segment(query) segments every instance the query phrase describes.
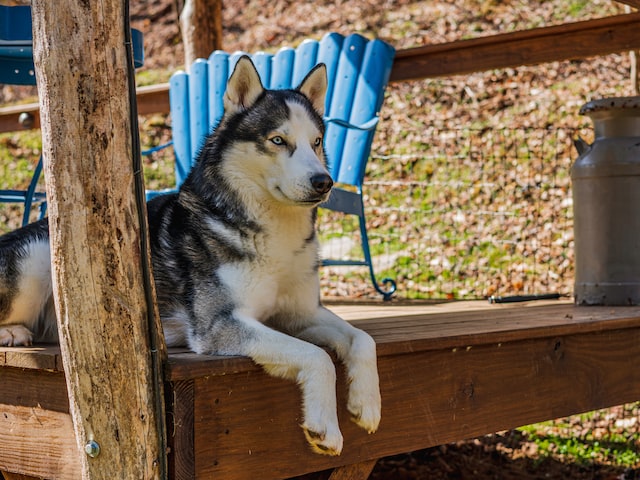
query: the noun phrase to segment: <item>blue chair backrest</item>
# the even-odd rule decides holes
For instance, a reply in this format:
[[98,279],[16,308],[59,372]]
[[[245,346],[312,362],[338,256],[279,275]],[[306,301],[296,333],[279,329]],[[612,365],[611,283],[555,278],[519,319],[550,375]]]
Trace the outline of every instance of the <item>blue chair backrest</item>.
[[[383,99],[395,52],[393,47],[379,39],[369,40],[357,34],[345,37],[336,33],[328,33],[321,41],[305,40],[295,49],[286,46],[274,54],[260,52],[250,55],[265,87],[272,89],[290,89],[298,86],[313,66],[321,62],[327,66],[328,86],[325,108],[326,133],[325,144],[330,172],[335,182],[361,187],[375,129],[375,124]],[[205,138],[216,127],[223,115],[223,98],[228,78],[243,52],[229,53],[215,50],[209,58],[196,60],[192,65],[189,73],[177,72],[170,78],[170,99],[174,149],[176,156],[176,183],[179,187],[185,179],[203,144]],[[345,124],[361,125],[373,122],[373,129],[346,128]]]

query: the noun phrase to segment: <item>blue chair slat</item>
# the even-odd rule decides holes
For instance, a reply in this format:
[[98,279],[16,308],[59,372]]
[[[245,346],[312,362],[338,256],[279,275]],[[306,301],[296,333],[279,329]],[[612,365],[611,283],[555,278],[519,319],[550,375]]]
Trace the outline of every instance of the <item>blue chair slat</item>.
[[284,47],[275,54],[273,58],[272,72],[270,86],[271,89],[288,89],[292,88],[292,78],[295,55],[295,50],[289,47]]
[[[29,85],[36,85],[36,80],[33,59],[31,6],[0,6],[0,84]],[[24,203],[23,226],[29,222],[31,208],[35,202],[40,203],[40,219],[44,216],[46,209],[46,196],[44,192],[35,192],[41,174],[43,161],[41,157],[37,165],[27,190],[0,190],[0,202],[15,202]],[[134,66],[139,67],[143,65],[144,59],[143,38],[141,32],[134,29],[131,33],[133,46]]]
[[202,59],[198,59],[191,65],[189,75],[189,99],[191,143],[191,150],[192,158],[195,159],[203,144],[205,138],[210,132],[209,126],[208,105],[208,63]]
[[221,119],[224,112],[224,107],[223,100],[226,87],[226,82],[229,76],[229,54],[220,50],[218,50],[211,54],[208,61],[209,65],[209,73],[208,77],[209,83],[209,131],[213,131]]
[[337,33],[333,32],[327,34],[321,39],[317,56],[317,63],[325,63],[327,70],[328,88],[327,90],[325,104],[326,108],[324,113],[328,113],[332,100],[332,96],[335,84],[335,80],[337,72],[337,68],[344,39],[344,37]]
[[175,164],[176,186],[181,185],[191,168],[193,161],[192,157],[190,127],[189,90],[189,75],[183,71],[179,71],[172,75],[170,82],[170,88],[169,92],[170,100],[170,108],[172,127],[172,133],[174,144]]
[[271,88],[270,83],[272,72],[272,61],[273,55],[263,52],[257,52],[250,56],[258,72],[262,82],[264,88]]
[[[368,42],[355,91],[352,108],[349,120],[351,124],[360,125],[377,118],[383,99],[383,92],[389,78],[394,52],[393,48],[378,39]],[[374,130],[365,131],[353,129],[349,129],[346,134],[339,173],[337,177],[338,182],[360,187],[364,178],[365,170],[374,134]]]
[[291,82],[291,86],[294,88],[298,87],[312,68],[317,64],[317,54],[320,43],[314,40],[306,39],[296,49],[294,64]]
[[[367,43],[367,39],[357,34],[353,34],[345,38],[339,59],[330,107],[327,113],[328,118],[334,118],[349,121],[358,78]],[[329,123],[326,130],[325,139],[325,144],[330,172],[334,180],[340,182],[340,170],[343,157],[343,146],[347,131],[344,127],[335,124]]]
[[[384,291],[376,281],[369,248],[361,186],[383,95],[389,76],[394,54],[394,48],[379,40],[369,41],[356,33],[347,37],[331,32],[320,41],[306,40],[296,50],[285,46],[274,55],[262,52],[255,53],[251,56],[265,88],[278,89],[296,88],[317,62],[327,65],[328,86],[325,111],[327,127],[325,138],[325,147],[331,173],[335,181],[355,186],[355,192],[335,187],[330,198],[322,207],[357,216],[359,220],[364,260],[323,260],[323,265],[359,265],[368,267],[374,288],[388,300],[395,290],[395,282],[389,279],[382,280],[389,287]],[[173,137],[176,156],[176,183],[180,186],[194,161],[204,139],[220,121],[223,113],[223,100],[227,80],[243,52],[228,53],[216,51],[205,61],[196,61],[188,74],[181,72],[175,73],[170,82],[170,95]]]
[[32,35],[31,6],[0,6],[0,41],[14,42],[19,41],[31,41]]

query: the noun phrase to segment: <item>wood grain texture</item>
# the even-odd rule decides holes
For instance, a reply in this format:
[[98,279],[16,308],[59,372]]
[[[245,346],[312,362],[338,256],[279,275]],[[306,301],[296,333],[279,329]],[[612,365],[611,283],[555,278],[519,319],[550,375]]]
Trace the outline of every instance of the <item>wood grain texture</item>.
[[[334,310],[374,335],[378,344],[378,359],[383,399],[383,417],[379,432],[369,436],[351,422],[345,407],[345,383],[343,370],[338,363],[339,418],[346,445],[341,457],[331,458],[314,454],[308,449],[301,428],[300,392],[295,384],[270,377],[247,358],[200,356],[183,349],[171,349],[167,371],[167,421],[170,426],[170,474],[177,479],[201,478],[250,479],[286,478],[374,460],[378,458],[549,419],[640,399],[640,374],[632,363],[640,354],[640,307],[576,307],[568,302],[551,302],[492,306],[484,302],[455,303],[432,306],[331,306]],[[0,381],[9,388],[0,391],[0,403],[30,408],[39,407],[55,412],[66,412],[64,379],[61,372],[7,366],[7,362],[18,358],[21,365],[55,364],[56,347],[28,349],[0,349],[8,358],[0,369]]]
[[344,375],[339,375],[340,424],[345,438],[345,446],[341,457],[326,457],[313,454],[307,446],[300,428],[300,396],[296,385],[254,371],[196,379],[195,384],[194,443],[197,478],[253,479],[285,478],[344,465],[357,463],[536,422],[640,399],[640,372],[633,368],[633,359],[640,355],[640,327],[521,340],[451,349],[447,348],[378,357],[384,408],[382,422],[378,433],[368,435],[351,423],[345,408]]
[[[158,478],[164,466],[165,451],[161,427],[164,421],[162,386],[156,379],[150,340],[151,336],[142,264],[149,248],[142,243],[139,211],[145,207],[135,202],[135,178],[132,159],[136,116],[131,107],[125,29],[125,2],[118,0],[98,0],[91,2],[33,0],[32,5],[34,40],[34,59],[39,95],[51,243],[53,290],[61,335],[61,350],[69,389],[70,407],[84,479]],[[101,453],[93,458],[84,454],[84,447],[90,440],[99,443]]]
[[211,53],[216,50],[222,49],[223,30],[222,29],[222,0],[185,0],[184,5],[179,17],[185,54],[185,64],[188,69],[197,58],[208,58]]
[[[579,332],[594,332],[640,325],[640,307],[579,307],[567,302],[533,302],[528,304],[490,305],[486,302],[475,301],[421,306],[388,306],[381,304],[377,307],[353,305],[343,306],[332,306],[331,309],[354,325],[370,333],[377,343],[378,357],[382,356],[430,350],[455,348],[569,334]],[[237,372],[257,372],[261,369],[248,359],[243,357],[200,356],[183,350],[172,354],[169,359],[167,375],[172,381],[210,375],[225,375]]]
[[35,477],[65,480],[76,480],[81,478],[80,456],[77,450],[73,430],[73,426],[70,415],[43,409],[39,407],[28,407],[0,404],[0,470],[23,474],[28,474]]
[[166,402],[167,406],[167,424],[170,453],[169,458],[169,475],[172,480],[189,480],[195,478],[195,462],[193,445],[194,431],[194,401],[195,397],[193,381],[181,381],[167,386],[166,392],[169,397]]
[[45,346],[19,347],[0,347],[0,367],[5,366],[28,369],[46,370],[63,372],[63,365],[59,345],[47,345]]
[[3,471],[0,471],[0,478],[4,477],[4,480],[41,480],[34,477],[20,474]]
[[404,81],[414,79],[457,75],[499,68],[513,67],[562,60],[583,58],[631,50],[640,48],[640,39],[637,33],[640,23],[640,12],[534,29],[446,43],[429,45],[398,51],[391,72],[390,81]]
[[62,413],[69,413],[69,405],[65,378],[62,372],[52,372],[29,369],[9,368],[0,368],[0,405],[10,405],[31,408],[40,408]]
[[[169,91],[169,87],[168,83],[155,85],[143,86],[137,88],[137,109],[139,115],[147,115],[157,113],[168,113],[170,109],[168,89]],[[31,115],[33,119],[33,123],[29,128],[31,129],[40,128],[40,112],[38,103],[30,103],[28,104],[13,105],[4,107],[0,107],[0,133],[25,130],[25,128],[19,123],[19,118],[22,113],[27,113]]]
[[366,480],[371,473],[377,461],[376,459],[363,462],[336,468],[330,475],[329,480]]

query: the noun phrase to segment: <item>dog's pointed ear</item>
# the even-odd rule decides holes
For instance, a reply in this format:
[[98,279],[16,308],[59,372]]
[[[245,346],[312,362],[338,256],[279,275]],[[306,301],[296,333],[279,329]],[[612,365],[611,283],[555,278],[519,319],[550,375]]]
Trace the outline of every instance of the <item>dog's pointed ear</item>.
[[304,94],[311,102],[314,108],[320,115],[324,115],[325,105],[325,99],[327,87],[327,75],[326,66],[322,63],[315,66],[307,75],[301,83],[297,90]]
[[232,113],[246,109],[252,106],[259,96],[264,92],[264,88],[262,84],[258,73],[249,57],[245,55],[240,58],[236,64],[233,72],[229,78],[224,98],[224,103],[225,113]]

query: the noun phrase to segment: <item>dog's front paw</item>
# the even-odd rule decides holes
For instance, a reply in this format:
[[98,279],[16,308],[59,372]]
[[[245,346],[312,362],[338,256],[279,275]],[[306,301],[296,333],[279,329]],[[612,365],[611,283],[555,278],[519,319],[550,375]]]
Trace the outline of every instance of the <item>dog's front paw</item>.
[[22,325],[11,325],[0,327],[0,346],[31,346],[33,339],[33,335],[31,331]]
[[358,388],[352,384],[349,394],[347,407],[352,416],[352,420],[359,426],[365,430],[370,434],[375,432],[378,428],[381,418],[381,399],[377,384],[374,388],[370,388],[366,390]]
[[301,425],[308,443],[309,443],[312,449],[315,453],[334,456],[340,455],[343,445],[343,437],[339,430],[337,430],[330,432],[326,430],[322,431],[318,428],[312,429],[305,425]]
[[352,416],[352,420],[359,426],[371,434],[377,430],[381,419],[381,398],[379,384],[379,377],[377,369],[376,348],[374,341],[370,336],[362,333],[352,347],[353,356],[347,360],[349,390],[348,394],[347,407]]

